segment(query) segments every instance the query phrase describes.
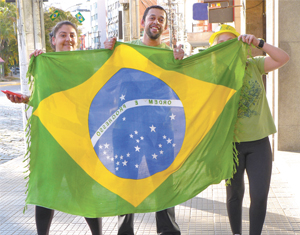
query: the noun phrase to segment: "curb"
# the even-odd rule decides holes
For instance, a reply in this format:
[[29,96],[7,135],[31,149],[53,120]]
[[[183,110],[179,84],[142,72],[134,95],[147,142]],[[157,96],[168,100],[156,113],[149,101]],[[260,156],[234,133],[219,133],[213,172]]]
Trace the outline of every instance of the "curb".
[[3,81],[5,80],[0,80],[0,87],[4,86],[19,85],[21,84],[19,79],[15,79],[17,80],[9,80]]

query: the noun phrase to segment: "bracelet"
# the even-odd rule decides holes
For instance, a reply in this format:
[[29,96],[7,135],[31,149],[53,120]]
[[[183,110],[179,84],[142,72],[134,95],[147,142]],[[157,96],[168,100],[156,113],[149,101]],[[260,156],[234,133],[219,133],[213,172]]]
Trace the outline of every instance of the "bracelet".
[[260,38],[258,38],[260,41],[257,47],[259,49],[261,49],[264,45],[264,40]]

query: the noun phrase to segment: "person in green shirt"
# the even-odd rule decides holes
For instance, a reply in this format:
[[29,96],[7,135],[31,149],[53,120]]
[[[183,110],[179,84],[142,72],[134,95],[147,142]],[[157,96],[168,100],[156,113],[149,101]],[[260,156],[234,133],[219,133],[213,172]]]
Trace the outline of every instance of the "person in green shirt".
[[[147,8],[144,13],[141,23],[145,30],[142,38],[129,43],[140,45],[163,48],[168,49],[172,49],[164,43],[162,43],[162,36],[163,31],[167,29],[167,14],[165,10],[161,6],[155,5]],[[164,235],[180,235],[181,233],[178,225],[175,221],[175,211],[174,207],[172,207],[156,213],[157,234]],[[134,214],[129,214],[125,215],[119,216],[118,223],[118,235],[134,235],[134,225],[133,227]],[[180,44],[173,52],[175,59],[180,60],[184,58],[184,52]],[[117,38],[107,38],[104,43],[105,49],[113,49]]]
[[[147,8],[144,13],[143,17],[141,21],[141,26],[144,27],[144,33],[142,38],[129,42],[132,44],[140,45],[170,49],[171,48],[162,42],[162,33],[168,28],[167,21],[167,14],[163,7],[156,5],[154,5]],[[182,49],[182,45],[177,46],[175,45],[176,48],[173,53],[176,60],[182,60],[184,57],[184,50]],[[116,41],[116,37],[111,38],[107,38],[104,43],[105,49],[113,49]]]
[[244,193],[244,173],[246,169],[249,181],[251,206],[250,204],[250,235],[257,235],[261,234],[265,218],[267,206],[267,201],[270,184],[272,167],[272,154],[268,136],[276,132],[276,128],[267,101],[262,75],[279,68],[288,62],[289,58],[288,54],[281,49],[273,46],[254,36],[249,34],[241,35],[232,27],[228,25],[221,25],[211,37],[209,41],[211,45],[218,44],[237,37],[245,43],[251,44],[267,53],[267,56],[260,56],[247,59],[245,76],[240,99],[235,135],[236,139],[236,148],[238,152],[238,157],[239,163],[237,167],[237,171],[233,178],[230,185],[226,187],[227,197],[227,209],[232,232],[237,235],[242,233],[242,204]]

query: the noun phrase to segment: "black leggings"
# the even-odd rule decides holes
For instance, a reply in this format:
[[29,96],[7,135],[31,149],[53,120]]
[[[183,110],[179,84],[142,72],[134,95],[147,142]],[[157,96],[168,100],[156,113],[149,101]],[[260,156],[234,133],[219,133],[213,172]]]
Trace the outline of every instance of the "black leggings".
[[[156,212],[156,218],[157,234],[160,235],[179,235],[181,234],[180,229],[178,225],[175,220],[175,207],[171,207],[171,208]],[[125,214],[127,215],[122,215],[118,217],[118,235],[134,235],[134,214]]]
[[250,205],[250,235],[259,235],[261,234],[265,218],[267,207],[267,201],[270,184],[272,167],[272,153],[268,137],[256,141],[236,143],[236,145],[238,152],[239,165],[236,173],[231,181],[231,185],[226,187],[227,195],[227,209],[230,223],[233,234],[242,234],[242,204],[244,193],[244,174],[245,168],[247,173],[249,181],[249,188],[251,204]]
[[[54,210],[38,206],[36,206],[35,209],[35,215],[37,231],[38,235],[49,235],[50,226],[53,218],[54,212]],[[85,218],[93,235],[102,235],[102,219],[100,218]]]

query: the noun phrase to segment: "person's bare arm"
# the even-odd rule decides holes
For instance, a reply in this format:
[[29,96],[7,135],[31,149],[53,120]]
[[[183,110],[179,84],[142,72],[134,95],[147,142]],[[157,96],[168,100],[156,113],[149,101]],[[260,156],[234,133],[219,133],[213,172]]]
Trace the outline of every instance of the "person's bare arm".
[[[281,67],[289,61],[289,56],[286,52],[279,48],[271,45],[265,42],[262,48],[261,49],[268,54],[265,59],[264,68],[266,73],[272,71]],[[245,35],[241,35],[238,37],[238,41],[242,39],[242,41],[249,44],[253,44],[254,46],[258,47],[260,40],[253,35],[247,34]]]

